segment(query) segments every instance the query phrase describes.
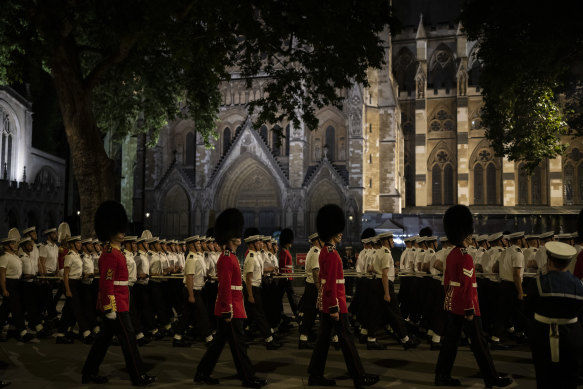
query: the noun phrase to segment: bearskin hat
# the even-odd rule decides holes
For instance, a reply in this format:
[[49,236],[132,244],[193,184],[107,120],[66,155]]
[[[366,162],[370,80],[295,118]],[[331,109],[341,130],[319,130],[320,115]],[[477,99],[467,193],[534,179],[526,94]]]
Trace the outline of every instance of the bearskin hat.
[[242,213],[236,208],[225,209],[217,218],[214,226],[215,237],[216,241],[221,245],[227,244],[232,239],[241,238],[243,230],[244,220]]
[[128,225],[128,220],[126,212],[122,204],[115,201],[109,200],[102,203],[98,208],[95,214],[94,221],[94,229],[99,240],[103,242],[108,241],[116,234],[126,232]]
[[294,234],[292,230],[288,228],[286,228],[281,231],[279,239],[280,244],[283,248],[284,245],[293,243],[294,238]]
[[364,230],[361,235],[361,240],[370,238],[376,236],[376,231],[372,228],[369,227]]
[[449,242],[455,245],[461,245],[465,238],[473,234],[473,218],[470,209],[463,205],[454,205],[447,209],[444,215],[443,220],[444,229]]
[[419,232],[419,236],[422,237],[428,237],[433,235],[432,229],[429,227],[423,227]]
[[255,227],[250,227],[246,229],[243,235],[245,239],[246,237],[257,235],[261,235],[259,229]]
[[328,204],[320,208],[317,214],[316,221],[316,226],[318,234],[321,240],[327,242],[336,234],[343,232],[345,225],[345,216],[343,210],[338,205],[332,204]]

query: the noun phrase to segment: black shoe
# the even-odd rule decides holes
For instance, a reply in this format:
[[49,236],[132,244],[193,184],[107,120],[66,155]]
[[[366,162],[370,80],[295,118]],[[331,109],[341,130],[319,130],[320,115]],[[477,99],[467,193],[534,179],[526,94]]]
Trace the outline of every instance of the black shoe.
[[453,386],[458,387],[456,386],[461,386],[461,382],[459,379],[455,379],[451,377],[445,376],[436,376],[435,379],[435,386]]
[[207,376],[196,374],[194,378],[194,383],[199,385],[203,384],[210,385],[217,385],[220,383],[218,379]]
[[73,344],[74,342],[74,340],[73,339],[66,336],[57,336],[56,339],[56,344]]
[[313,349],[313,345],[307,341],[300,340],[298,345],[298,349]]
[[150,376],[146,374],[142,374],[136,381],[131,384],[134,386],[138,386],[143,387],[149,385],[153,383],[157,380],[156,376]]
[[420,344],[420,340],[414,336],[410,336],[409,340],[407,342],[403,343],[402,344],[405,350],[413,348],[415,348]]
[[377,383],[380,379],[378,375],[366,374],[364,374],[364,375],[358,378],[354,379],[354,387],[358,389],[363,387],[370,386],[371,386]]
[[244,387],[253,388],[259,388],[263,386],[267,385],[268,381],[264,379],[258,377],[254,377],[249,380],[246,380],[242,382],[242,386]]
[[367,350],[386,350],[386,346],[377,342],[378,341],[367,341]]
[[443,345],[439,342],[435,342],[431,341],[430,344],[430,350],[434,351],[436,350],[440,350],[442,346]]
[[158,331],[158,332],[152,334],[152,338],[155,340],[162,340],[160,339],[164,338],[164,334],[162,332]]
[[337,351],[341,349],[340,343],[338,342],[331,342],[331,343],[335,350],[337,350]]
[[174,338],[172,344],[173,347],[184,347],[186,348],[191,347],[191,343],[186,341],[183,339],[178,339]]
[[485,384],[486,388],[499,387],[505,387],[510,385],[513,381],[511,378],[507,377],[498,377],[491,381],[485,381]]
[[0,380],[0,388],[3,388],[7,386],[11,385],[11,381]]
[[89,374],[87,375],[83,375],[82,378],[82,384],[87,384],[91,383],[100,384],[105,384],[109,382],[108,378],[104,376],[100,376],[96,374]]
[[491,341],[491,342],[490,346],[491,350],[508,350],[510,347],[507,345],[499,341]]
[[18,338],[18,341],[25,343],[27,343],[36,337],[32,334],[27,332],[27,333],[23,335]]
[[150,337],[146,336],[145,336],[141,338],[136,340],[137,345],[139,346],[143,346],[148,344],[153,340]]
[[271,342],[265,342],[266,348],[268,350],[276,350],[280,348],[281,346],[281,344],[274,341],[269,341]]
[[336,382],[335,380],[331,380],[323,376],[311,375],[308,379],[308,385],[311,386],[336,386]]

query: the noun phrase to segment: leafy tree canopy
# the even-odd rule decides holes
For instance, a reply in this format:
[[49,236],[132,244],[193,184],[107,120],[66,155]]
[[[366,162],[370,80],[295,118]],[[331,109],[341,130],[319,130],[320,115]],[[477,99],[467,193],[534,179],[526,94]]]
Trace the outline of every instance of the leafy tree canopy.
[[[266,88],[267,96],[248,107],[258,114],[256,125],[279,122],[286,117],[298,123],[301,118],[309,128],[317,127],[315,109],[326,105],[341,105],[336,91],[357,82],[367,85],[366,68],[380,66],[383,61],[383,43],[378,35],[391,21],[388,0],[211,0],[184,1],[180,0],[99,0],[77,1],[49,0],[4,0],[0,17],[0,83],[25,82],[22,70],[32,61],[41,65],[50,75],[65,68],[66,79],[79,84],[84,98],[74,110],[87,103],[101,132],[111,130],[119,138],[133,132],[159,130],[167,121],[180,117],[191,117],[206,141],[213,136],[221,97],[218,87],[221,81],[229,79],[232,70],[247,80],[260,74],[273,79]],[[55,78],[56,90],[68,88],[67,81]]]
[[525,0],[512,1],[502,0],[469,0],[463,8],[461,20],[469,38],[479,42],[479,50],[477,56],[483,67],[479,82],[483,90],[485,104],[482,113],[482,121],[488,129],[486,135],[499,155],[505,155],[511,160],[524,160],[527,164],[527,170],[531,170],[546,158],[554,158],[564,151],[565,145],[561,144],[561,135],[569,134],[573,129],[582,130],[581,116],[583,61],[583,31],[580,27],[581,6],[579,1],[562,0],[541,4]]

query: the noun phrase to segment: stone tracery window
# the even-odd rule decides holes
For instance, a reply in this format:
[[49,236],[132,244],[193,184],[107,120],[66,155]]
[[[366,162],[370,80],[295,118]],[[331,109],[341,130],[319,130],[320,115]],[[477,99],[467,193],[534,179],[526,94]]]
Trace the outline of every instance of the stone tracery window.
[[438,146],[430,157],[429,164],[431,175],[431,181],[432,205],[449,205],[454,203],[456,197],[455,158],[447,149]]
[[226,127],[223,131],[223,154],[225,154],[229,148],[231,143],[232,137],[231,131],[229,127]]
[[9,114],[0,106],[0,132],[2,136],[1,146],[0,153],[0,177],[3,179],[11,179],[11,174],[13,139],[13,130],[12,128]]
[[563,168],[563,182],[564,204],[566,205],[583,204],[583,155],[579,149],[580,148],[573,147],[565,156]]
[[431,131],[456,131],[456,125],[453,116],[448,113],[445,107],[439,107],[431,118],[430,121],[430,127],[429,125]]
[[531,175],[527,174],[524,169],[525,163],[520,163],[517,168],[518,180],[518,204],[523,205],[543,205],[547,203],[546,184],[546,173],[545,162],[535,168]]
[[470,161],[473,177],[473,204],[480,205],[497,205],[501,203],[498,196],[499,190],[500,173],[499,169],[500,161],[494,156],[494,152],[489,148],[477,147]]
[[416,62],[414,55],[408,48],[401,48],[398,53],[395,61],[393,67],[395,75],[400,91],[406,91],[410,96],[415,90],[415,84]]
[[456,69],[455,68],[455,60],[451,49],[446,45],[442,43],[436,49],[433,53],[429,62],[428,89],[434,89],[434,93],[437,94],[437,89],[446,89],[446,92],[455,87],[456,83],[455,76]]

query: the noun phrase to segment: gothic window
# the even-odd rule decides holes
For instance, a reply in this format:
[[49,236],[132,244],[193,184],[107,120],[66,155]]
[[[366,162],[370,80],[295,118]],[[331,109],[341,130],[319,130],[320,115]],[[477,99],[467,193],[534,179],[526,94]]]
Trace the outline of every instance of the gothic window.
[[290,152],[290,127],[289,123],[286,127],[285,132],[285,155],[288,156],[289,156]]
[[483,194],[484,190],[483,183],[484,178],[483,177],[483,169],[482,165],[478,163],[474,167],[474,204],[479,205],[483,204],[484,202]]
[[442,43],[437,48],[431,57],[429,64],[428,85],[427,84],[428,89],[434,89],[434,93],[437,94],[437,89],[445,89],[447,94],[451,88],[455,88],[456,83],[455,76],[455,66],[453,54],[449,47]]
[[456,125],[453,116],[448,113],[445,107],[439,107],[431,118],[430,121],[430,131],[456,131]]
[[280,156],[281,150],[281,139],[282,131],[280,126],[276,125],[275,125],[272,130],[272,148],[274,155],[279,156]]
[[468,85],[470,86],[479,87],[479,80],[482,67],[480,62],[477,58],[477,50],[472,50],[469,57],[469,61],[468,68],[469,68],[468,75]]
[[572,148],[572,150],[565,155],[563,171],[563,180],[564,204],[566,205],[583,204],[583,155],[578,148]]
[[335,160],[335,128],[332,126],[328,126],[326,130],[325,146],[327,149],[327,156],[328,160],[333,161]]
[[42,167],[36,175],[34,182],[34,186],[41,188],[48,188],[51,190],[58,185],[57,179],[54,173],[51,169],[47,167]]
[[444,169],[444,191],[443,195],[444,200],[444,204],[449,205],[454,204],[454,185],[455,185],[453,176],[454,176],[453,168],[451,164],[447,164]]
[[186,139],[185,156],[184,165],[189,166],[193,166],[195,163],[195,140],[194,133],[192,132],[188,132]]
[[530,175],[524,171],[524,163],[518,164],[518,203],[522,205],[541,205],[546,204],[547,200],[546,187],[546,171],[544,163],[536,167]]
[[496,192],[497,194],[497,180],[496,176],[497,172],[494,163],[489,163],[487,168],[486,187],[486,194],[487,204],[497,204],[498,202]]
[[416,63],[415,58],[410,50],[406,48],[402,48],[397,55],[393,68],[394,69],[395,77],[398,83],[399,91],[406,91],[409,96],[415,91],[415,83]]
[[410,206],[415,206],[415,174],[414,170],[412,166],[408,164],[405,168],[405,192],[406,190],[405,197],[405,206],[409,207]]
[[442,174],[442,170],[438,164],[435,164],[432,169],[432,204],[436,205],[438,204],[442,204]]
[[268,141],[268,131],[266,126],[264,124],[260,129],[260,135],[265,142],[267,143]]
[[0,164],[1,178],[6,179],[11,179],[11,175],[12,149],[12,131],[10,119],[9,114],[0,107],[0,132],[2,135],[2,140],[0,152]]
[[477,130],[482,129],[482,122],[480,118],[478,117],[476,117],[471,120],[471,129],[473,130]]
[[231,143],[231,131],[229,127],[226,127],[223,131],[223,154],[227,152]]
[[455,155],[452,155],[447,149],[439,147],[441,145],[438,145],[431,154],[429,161],[428,167],[431,172],[432,200],[432,205],[447,205],[455,203],[456,193],[455,162]]
[[372,154],[370,154],[369,157],[369,164],[372,164]]

